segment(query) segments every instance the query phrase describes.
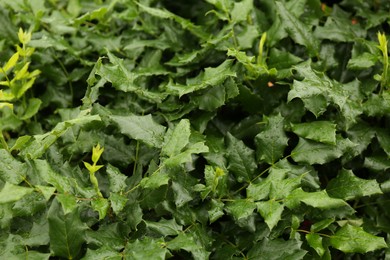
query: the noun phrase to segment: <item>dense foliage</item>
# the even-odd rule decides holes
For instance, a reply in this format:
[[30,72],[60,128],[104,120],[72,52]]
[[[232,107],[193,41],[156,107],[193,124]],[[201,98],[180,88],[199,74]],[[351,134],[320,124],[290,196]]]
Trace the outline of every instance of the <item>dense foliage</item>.
[[192,0],[180,1],[158,0],[68,0],[0,0],[0,126],[2,131],[0,157],[0,259],[7,259],[182,259],[367,259],[390,258],[390,200],[390,72],[387,41],[390,25],[390,1],[344,0],[338,4],[322,3],[318,0]]

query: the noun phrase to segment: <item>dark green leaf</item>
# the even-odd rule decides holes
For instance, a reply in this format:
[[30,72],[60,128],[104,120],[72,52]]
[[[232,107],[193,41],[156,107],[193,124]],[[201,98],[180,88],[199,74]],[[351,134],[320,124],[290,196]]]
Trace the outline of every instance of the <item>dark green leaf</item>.
[[354,175],[352,171],[344,169],[338,174],[336,178],[332,179],[328,184],[327,191],[330,196],[347,200],[355,199],[364,196],[370,196],[376,194],[382,194],[379,184],[374,180],[366,180],[359,178]]
[[167,243],[167,245],[168,249],[176,251],[180,250],[184,250],[191,253],[194,259],[199,260],[208,258],[211,252],[207,252],[203,246],[197,241],[191,233],[187,233],[181,232],[179,235],[172,240]]
[[181,225],[177,224],[175,220],[173,219],[167,220],[163,218],[160,221],[156,222],[148,221],[144,221],[147,227],[147,228],[164,236],[174,236],[179,235],[183,228]]
[[242,141],[237,139],[228,132],[227,138],[228,144],[228,149],[227,158],[229,162],[228,169],[234,173],[236,177],[239,182],[248,181],[251,179],[254,173],[257,168],[257,164],[256,164],[254,155],[254,151],[245,145]]
[[264,130],[258,134],[255,138],[256,145],[257,149],[257,156],[259,160],[263,160],[268,163],[272,164],[282,157],[285,149],[287,146],[288,139],[284,131],[284,118],[279,114],[268,118],[264,117],[265,124],[267,124]]
[[335,234],[330,237],[330,242],[333,247],[346,253],[365,253],[383,248],[387,248],[388,247],[386,243],[383,238],[375,236],[371,234],[364,231],[363,228],[349,225],[345,225],[338,230]]
[[54,256],[57,256],[67,258],[76,258],[80,251],[85,240],[85,236],[86,224],[81,221],[79,213],[78,208],[76,208],[70,213],[64,214],[58,202],[54,200],[48,212],[49,231],[50,241],[50,248]]

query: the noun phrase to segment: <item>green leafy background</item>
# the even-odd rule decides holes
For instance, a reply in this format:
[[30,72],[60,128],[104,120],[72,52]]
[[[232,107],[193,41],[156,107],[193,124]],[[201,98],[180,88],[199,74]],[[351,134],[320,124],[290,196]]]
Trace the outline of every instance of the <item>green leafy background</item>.
[[[0,259],[11,259],[244,259],[389,259],[390,213],[389,209],[390,173],[390,77],[387,48],[378,41],[378,32],[390,37],[390,1],[343,0],[336,4],[314,0],[236,0],[168,1],[164,0],[112,1],[0,0],[0,82],[18,77],[24,63],[29,63],[31,83],[22,80],[17,100],[0,107],[1,148],[0,154]],[[98,163],[105,166],[96,172],[96,181],[93,186],[83,162],[91,162],[92,150],[98,144],[105,149]],[[11,70],[12,56],[19,47],[18,28],[33,35],[25,47],[31,54],[20,58]],[[0,101],[8,101],[1,92]],[[8,91],[4,82],[1,91]]]

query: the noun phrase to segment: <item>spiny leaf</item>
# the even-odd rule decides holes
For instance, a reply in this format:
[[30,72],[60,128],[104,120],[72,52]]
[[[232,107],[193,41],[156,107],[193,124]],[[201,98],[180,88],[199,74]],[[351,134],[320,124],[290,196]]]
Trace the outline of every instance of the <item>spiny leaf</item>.
[[271,165],[283,156],[284,150],[287,146],[288,139],[284,131],[284,119],[279,113],[278,115],[272,116],[268,118],[264,117],[266,125],[265,129],[256,136],[255,139],[257,150],[257,156],[259,160],[263,160]]
[[4,186],[0,192],[0,204],[18,201],[28,194],[29,194],[35,190],[32,188],[25,187],[16,185],[6,182]]
[[375,236],[363,230],[363,228],[350,225],[345,225],[338,230],[335,234],[330,237],[330,242],[333,247],[346,253],[350,253],[354,252],[361,253],[365,253],[379,249],[388,247],[386,243],[383,238]]
[[78,208],[76,208],[71,212],[67,214],[64,214],[58,202],[54,200],[48,212],[49,231],[50,241],[50,249],[54,256],[62,257],[70,259],[77,257],[85,240],[85,231],[87,227],[85,223],[81,222],[80,215]]
[[227,157],[229,161],[228,169],[234,173],[236,177],[239,182],[248,181],[251,179],[257,167],[254,156],[254,151],[245,145],[242,141],[237,139],[229,133],[227,134],[228,148],[228,152]]
[[302,162],[310,164],[324,164],[340,157],[346,152],[356,145],[348,139],[342,139],[341,137],[337,137],[336,145],[320,143],[300,138],[298,144],[291,153],[293,160],[297,162]]
[[277,1],[276,4],[279,16],[284,23],[283,25],[290,36],[293,40],[299,44],[306,46],[311,56],[314,56],[318,54],[318,47],[319,45],[315,37],[310,33],[311,31],[309,27],[303,23],[293,14],[280,2]]
[[270,230],[272,230],[277,224],[280,220],[284,209],[284,205],[274,200],[268,200],[270,201],[262,202],[258,202],[256,203],[257,207],[257,209],[265,221]]
[[355,199],[364,196],[368,196],[376,194],[382,194],[381,188],[378,183],[374,180],[366,180],[356,177],[351,170],[347,170],[343,169],[337,176],[337,177],[331,180],[326,188],[329,195],[333,197],[340,198],[346,200]]
[[189,120],[183,119],[176,126],[172,131],[167,133],[164,138],[165,140],[161,151],[162,155],[167,155],[165,156],[171,157],[180,153],[183,148],[188,144],[190,135],[191,133],[190,128],[190,124]]
[[117,115],[113,115],[109,118],[117,124],[122,134],[126,135],[131,138],[141,141],[151,146],[159,148],[163,146],[163,140],[166,128],[159,124],[154,121],[151,115],[141,116],[134,115],[122,116]]
[[292,127],[293,132],[302,137],[319,142],[330,144],[336,144],[336,124],[333,123],[328,121],[316,121],[308,123],[293,124]]

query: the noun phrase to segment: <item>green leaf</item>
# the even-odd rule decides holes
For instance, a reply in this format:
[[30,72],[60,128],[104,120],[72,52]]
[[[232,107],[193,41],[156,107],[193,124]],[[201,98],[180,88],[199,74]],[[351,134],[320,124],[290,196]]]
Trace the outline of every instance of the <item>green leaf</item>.
[[195,240],[194,234],[181,232],[179,235],[172,240],[168,242],[167,243],[167,248],[175,251],[184,250],[191,253],[194,259],[198,260],[207,259],[209,258],[210,252],[206,251],[206,249],[202,246],[198,240]]
[[270,192],[271,187],[271,183],[270,180],[263,180],[259,182],[254,184],[252,183],[251,182],[247,188],[247,197],[252,199],[256,201],[261,200],[262,200],[268,197]]
[[23,149],[23,148],[28,142],[31,138],[31,136],[25,135],[26,136],[22,136],[18,137],[18,138],[15,143],[10,150],[11,152],[16,150],[20,150]]
[[324,246],[323,248],[322,238],[319,234],[313,233],[308,233],[310,234],[306,234],[305,237],[307,241],[310,246],[311,247],[316,251],[318,255],[322,257],[324,255],[325,251]]
[[137,259],[141,260],[146,259],[154,259],[159,260],[157,259],[165,260],[168,253],[168,249],[164,247],[165,243],[163,239],[154,239],[146,237],[141,240],[138,239],[131,243],[127,243],[125,249],[123,253],[126,259]]
[[336,141],[336,145],[320,143],[300,138],[298,143],[291,153],[291,156],[295,162],[299,162],[311,164],[324,164],[329,162],[342,156],[353,147],[356,145],[348,139],[342,139],[341,137],[337,137]]
[[376,250],[388,247],[385,241],[382,237],[378,237],[364,231],[363,228],[349,225],[345,225],[338,230],[335,234],[330,237],[330,242],[333,247],[345,253],[365,253]]
[[313,122],[307,123],[293,124],[292,127],[292,131],[299,136],[304,138],[323,143],[330,144],[336,144],[336,124],[334,124],[328,121],[315,121]]
[[35,185],[35,187],[39,193],[40,192],[43,195],[47,202],[48,201],[49,201],[52,196],[54,193],[56,189],[57,188],[52,187],[39,185]]
[[121,260],[124,258],[123,257],[122,253],[112,249],[106,246],[102,246],[95,250],[88,248],[86,253],[83,257],[82,259],[85,260],[94,260],[98,259],[115,260]]
[[25,120],[29,119],[35,115],[36,115],[42,103],[42,102],[40,99],[36,98],[31,98],[30,100],[29,98],[28,104],[26,110],[24,114],[20,119]]
[[30,188],[16,185],[6,182],[1,191],[0,192],[0,204],[18,201],[28,194],[32,193],[35,190],[32,188]]
[[236,73],[233,67],[233,60],[226,60],[221,64],[217,67],[211,67],[205,68],[204,72],[202,72],[197,76],[193,78],[188,78],[185,85],[180,84],[168,83],[167,87],[169,91],[180,96],[209,87],[209,86],[214,87],[219,85],[223,83],[227,79],[231,77],[237,77]]
[[205,145],[203,141],[202,142],[198,142],[190,145],[187,149],[180,153],[176,155],[165,160],[163,161],[164,165],[171,166],[178,166],[183,163],[192,162],[193,157],[192,156],[193,154],[206,153],[209,151],[209,148]]
[[185,119],[182,119],[176,126],[173,131],[170,132],[168,131],[164,138],[164,143],[161,151],[162,155],[167,155],[165,156],[171,157],[180,153],[186,146],[189,142],[189,138],[191,133],[189,120]]
[[129,137],[143,142],[153,147],[161,148],[163,144],[164,136],[166,128],[159,124],[154,121],[151,115],[141,116],[133,115],[123,116],[113,115],[109,118],[117,124],[121,133]]
[[228,169],[233,172],[233,173],[239,182],[250,181],[253,176],[256,169],[257,169],[257,165],[255,159],[255,152],[244,144],[241,140],[239,140],[229,133],[228,132],[227,137],[228,146],[227,157],[229,162]]
[[49,231],[50,241],[50,249],[52,252],[53,256],[63,257],[68,259],[77,258],[80,251],[85,240],[85,236],[86,224],[82,222],[80,218],[80,214],[77,207],[70,213],[64,214],[58,202],[54,200],[48,212]]
[[257,209],[260,214],[264,219],[266,223],[270,230],[272,230],[277,224],[281,219],[283,210],[284,210],[284,205],[283,205],[278,202],[274,200],[268,200],[270,201],[262,202],[258,202],[256,203],[257,207]]
[[311,34],[311,30],[308,26],[303,23],[291,12],[280,2],[277,1],[276,4],[277,10],[281,20],[282,20],[284,28],[285,28],[289,35],[295,42],[304,46],[307,48],[309,53],[312,57],[318,54],[318,50],[319,44],[315,37]]
[[256,208],[256,204],[252,201],[245,199],[238,199],[234,201],[229,203],[225,206],[225,209],[228,213],[229,214],[233,216],[236,221],[240,220],[240,219],[249,217],[253,213]]
[[311,226],[310,231],[313,232],[318,232],[326,228],[334,222],[336,220],[333,218],[328,218],[330,219],[325,219],[315,223]]
[[355,199],[364,196],[370,196],[376,194],[383,194],[380,187],[376,180],[366,180],[356,177],[351,170],[347,170],[343,169],[337,176],[337,177],[331,180],[328,184],[326,189],[329,195],[333,197],[342,199],[347,200]]
[[97,247],[106,247],[114,249],[119,251],[123,249],[125,245],[126,238],[124,236],[120,226],[118,223],[112,223],[105,225],[100,225],[98,230],[92,230],[90,229],[86,231],[86,241],[90,246]]
[[15,185],[20,183],[26,178],[27,172],[27,168],[26,164],[19,161],[13,157],[10,153],[3,149],[0,149],[0,177],[4,182],[8,182],[11,184],[15,184]]
[[379,142],[379,143],[384,151],[386,152],[387,156],[389,156],[390,158],[390,135],[388,131],[389,130],[382,129],[378,129],[376,132],[377,138]]
[[48,245],[50,241],[49,232],[49,226],[47,221],[46,219],[38,222],[34,222],[30,231],[27,238],[24,240],[25,244],[32,247],[37,246]]
[[40,178],[44,181],[52,185],[61,193],[73,193],[73,187],[70,181],[70,178],[66,178],[66,177],[59,174],[53,170],[49,163],[45,160],[36,159],[35,161],[34,159],[34,164],[36,168],[36,170]]
[[146,188],[152,189],[156,189],[164,185],[167,185],[170,179],[169,175],[165,172],[157,172],[148,177],[144,177],[140,183],[141,187]]
[[124,190],[127,188],[126,179],[127,181],[127,176],[121,173],[119,169],[115,167],[110,164],[108,164],[106,170],[108,177],[110,185],[110,192],[114,192],[114,193],[123,191]]
[[174,219],[167,220],[163,218],[161,220],[157,222],[149,221],[144,221],[144,224],[145,222],[147,228],[155,232],[164,236],[175,236],[179,235],[179,233],[183,231],[183,227],[177,223]]
[[108,200],[104,198],[100,198],[99,196],[99,198],[92,200],[91,203],[92,209],[93,209],[99,213],[99,220],[100,220],[104,219],[110,206],[110,204]]
[[264,117],[264,119],[266,126],[263,131],[258,134],[255,138],[255,140],[257,151],[257,156],[259,160],[263,160],[268,163],[272,164],[282,157],[285,149],[288,143],[288,139],[284,131],[284,118],[279,114],[274,116],[268,117]]
[[247,255],[247,259],[265,259],[272,260],[287,259],[291,260],[296,259],[302,259],[306,255],[307,251],[301,249],[302,242],[297,240],[288,240],[286,241],[282,239],[277,239],[271,240],[265,237],[262,241],[256,244],[249,251]]
[[210,208],[208,211],[210,224],[216,221],[226,213],[223,212],[224,204],[223,202],[218,200],[212,199],[210,202]]
[[253,9],[253,0],[246,0],[239,2],[235,2],[232,9],[230,14],[231,16],[232,22],[237,22],[246,21],[249,14]]
[[302,202],[306,204],[315,208],[323,209],[327,209],[343,207],[350,207],[344,200],[336,198],[331,198],[325,190],[314,192],[305,192],[300,187],[291,193],[286,199],[285,205],[291,209],[295,208],[299,206],[299,202]]
[[113,210],[115,214],[119,214],[124,208],[128,200],[124,195],[112,192],[110,194],[109,201]]
[[366,157],[364,160],[364,167],[371,169],[378,172],[385,171],[390,168],[390,161],[388,156],[375,156],[371,157]]

